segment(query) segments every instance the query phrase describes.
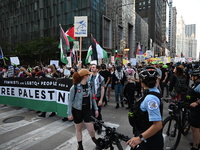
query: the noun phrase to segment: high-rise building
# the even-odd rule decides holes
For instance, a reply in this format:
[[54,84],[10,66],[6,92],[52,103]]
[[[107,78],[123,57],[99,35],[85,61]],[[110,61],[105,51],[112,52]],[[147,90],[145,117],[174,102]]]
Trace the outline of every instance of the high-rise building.
[[[129,49],[129,57],[132,58],[135,56],[135,10],[135,1],[133,0],[107,0],[106,3],[106,13],[105,17],[108,23],[109,21],[112,26],[112,35],[111,33],[112,41],[112,45],[111,49],[117,49],[120,54],[124,54],[124,48]],[[104,35],[108,34],[108,32],[104,31],[103,32]]]
[[176,22],[177,24],[176,20],[177,14],[176,7],[173,7],[173,5],[172,0],[170,0],[169,3],[169,30],[168,35],[169,33],[168,38],[168,47],[170,51],[170,55],[173,59],[175,57],[176,53]]
[[189,24],[191,25],[186,25],[185,28],[185,36],[187,37],[191,37],[195,39],[196,37],[196,24]]
[[4,0],[0,0],[0,41],[4,41],[10,43],[21,42],[33,39],[40,37],[47,37],[51,36],[54,37],[58,37],[59,42],[59,24],[61,24],[64,30],[66,30],[71,27],[74,23],[74,16],[88,16],[88,37],[83,38],[83,49],[88,49],[90,42],[90,33],[94,36],[101,45],[102,41],[102,17],[105,13],[106,6],[105,5],[105,0],[71,0]]
[[182,16],[181,17],[178,22],[177,26],[176,43],[176,55],[181,56],[181,52],[186,58],[188,57],[192,57],[192,59],[196,59],[197,55],[197,40],[195,39],[196,35],[196,26],[195,24],[191,25],[185,25],[185,23]]
[[191,24],[189,25],[185,25],[185,33],[186,43],[186,47],[184,52],[185,56],[189,57],[193,57],[191,58],[196,59],[197,55],[197,47],[196,32],[196,24]]
[[159,56],[162,50],[162,16],[163,0],[136,0],[136,6],[135,4],[136,10],[136,12],[148,23],[149,37],[149,44],[148,48],[150,48],[150,41],[152,40],[153,45],[154,49],[154,52],[155,56]]

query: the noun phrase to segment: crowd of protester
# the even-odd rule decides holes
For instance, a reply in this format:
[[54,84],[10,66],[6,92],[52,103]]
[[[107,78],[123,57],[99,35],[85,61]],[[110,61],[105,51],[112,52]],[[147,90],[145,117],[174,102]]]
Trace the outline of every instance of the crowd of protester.
[[[154,67],[157,73],[156,86],[164,98],[170,98],[170,97],[174,100],[179,100],[183,99],[182,95],[183,91],[176,91],[176,96],[172,95],[176,87],[177,79],[182,77],[186,79],[186,83],[185,83],[187,87],[191,85],[190,79],[193,71],[199,69],[199,62],[187,63],[173,63],[153,62],[146,64],[143,62],[138,65],[133,66],[129,63],[126,65],[121,64],[117,65],[110,64],[101,64],[100,66],[92,64],[84,65],[79,64],[72,67],[61,66],[49,65],[45,66],[39,65],[33,67],[19,66],[14,66],[14,72],[13,76],[9,76],[9,70],[8,66],[0,67],[0,78],[6,78],[10,77],[19,78],[66,78],[73,79],[74,75],[79,72],[83,69],[85,69],[91,72],[90,79],[85,78],[84,81],[88,80],[92,85],[91,89],[95,91],[96,106],[98,107],[98,119],[102,121],[101,110],[101,106],[106,107],[111,100],[111,91],[115,92],[115,101],[116,105],[115,108],[118,109],[121,107],[124,107],[124,104],[128,104],[127,105],[126,109],[130,109],[137,99],[143,95],[144,89],[141,85],[141,81],[139,77],[139,73],[147,66]],[[200,139],[200,125],[192,128],[196,134],[197,130],[199,134],[194,137]],[[199,141],[193,141],[196,142],[192,146],[192,150],[198,149]],[[46,117],[46,112],[37,112],[39,117]],[[56,115],[56,113],[52,112],[49,117],[52,117]],[[63,122],[69,119],[67,118],[63,118]],[[70,116],[69,121],[74,119]],[[94,140],[93,132],[91,136]],[[97,79],[98,77],[101,77],[97,80]],[[96,87],[94,86],[99,85]],[[80,121],[77,122],[80,123]]]

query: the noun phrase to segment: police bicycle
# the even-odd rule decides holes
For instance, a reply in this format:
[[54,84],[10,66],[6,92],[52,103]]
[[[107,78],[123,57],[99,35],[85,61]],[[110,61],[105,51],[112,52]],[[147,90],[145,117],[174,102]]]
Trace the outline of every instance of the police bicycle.
[[123,150],[123,148],[120,142],[122,140],[126,142],[130,139],[129,137],[117,132],[116,133],[116,128],[112,127],[114,128],[105,125],[103,121],[100,121],[95,118],[96,117],[91,116],[97,126],[103,126],[105,129],[105,134],[103,138],[98,138],[97,142],[98,150],[106,149],[110,148],[110,150],[114,150],[113,144],[114,145],[116,145],[118,149],[119,150]]
[[168,107],[169,115],[163,122],[163,128],[164,146],[164,150],[176,150],[176,148],[177,148],[181,138],[181,134],[185,135],[183,136],[187,135],[190,129],[189,116],[190,118],[189,102],[180,100],[180,101],[169,99],[171,100],[164,100],[168,103],[170,103]]

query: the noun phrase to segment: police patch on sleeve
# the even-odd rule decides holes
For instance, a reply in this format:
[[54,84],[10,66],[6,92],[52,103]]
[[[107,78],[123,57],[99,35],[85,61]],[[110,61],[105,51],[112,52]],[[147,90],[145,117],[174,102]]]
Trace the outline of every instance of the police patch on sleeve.
[[148,109],[150,110],[154,110],[158,109],[158,105],[156,101],[154,100],[152,100],[148,102]]

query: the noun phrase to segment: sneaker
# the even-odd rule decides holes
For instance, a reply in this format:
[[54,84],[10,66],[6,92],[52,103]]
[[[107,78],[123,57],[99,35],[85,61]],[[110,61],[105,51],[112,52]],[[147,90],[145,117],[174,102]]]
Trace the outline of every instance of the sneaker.
[[43,112],[39,115],[37,116],[39,117],[41,117],[45,118],[46,117],[46,113],[44,112]]
[[62,120],[63,122],[68,121],[68,118],[64,117]]
[[118,109],[119,108],[119,104],[118,102],[115,108]]
[[124,107],[124,103],[122,101],[121,103],[121,107]]
[[[190,141],[190,146],[194,147],[193,146],[193,143],[191,142]],[[200,148],[200,144],[199,143],[198,148]]]
[[41,112],[41,111],[37,111],[36,114],[42,113]]
[[51,117],[52,117],[56,115],[56,114],[57,113],[53,112],[48,116]]
[[78,149],[76,150],[84,150],[83,147],[83,145],[78,145]]

